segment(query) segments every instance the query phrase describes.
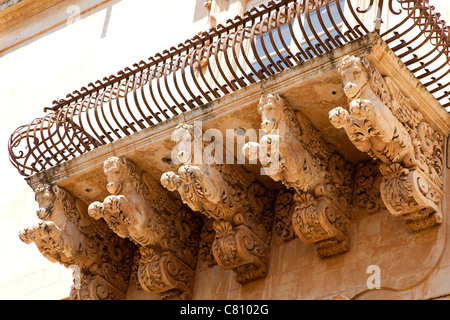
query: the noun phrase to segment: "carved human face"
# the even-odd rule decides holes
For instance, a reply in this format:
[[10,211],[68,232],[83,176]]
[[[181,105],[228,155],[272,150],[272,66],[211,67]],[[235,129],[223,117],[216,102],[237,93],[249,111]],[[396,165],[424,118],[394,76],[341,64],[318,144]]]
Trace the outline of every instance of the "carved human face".
[[121,190],[122,186],[123,180],[122,174],[124,170],[119,158],[109,158],[105,163],[104,167],[104,171],[106,178],[108,182],[106,188],[108,192],[114,195],[118,195]]
[[[172,135],[172,140],[177,142],[177,145],[174,150],[176,153],[176,158],[180,163],[184,164],[188,164],[191,162],[193,145],[192,144],[192,136],[188,126],[180,126],[176,128]],[[172,159],[173,162],[176,163],[175,159]]]
[[49,219],[51,215],[55,199],[55,195],[50,186],[40,186],[36,192],[35,199],[37,203],[38,201],[39,208],[36,213],[39,219],[44,220],[44,221]]
[[272,96],[268,96],[265,102],[260,105],[260,109],[262,121],[261,126],[262,129],[269,133],[276,128],[278,123],[282,117],[282,109],[278,100]]
[[356,59],[350,65],[346,65],[340,68],[340,73],[342,80],[344,84],[344,92],[349,99],[354,100],[359,98],[362,89],[367,82],[368,81],[368,77],[367,73],[362,66],[360,62]]

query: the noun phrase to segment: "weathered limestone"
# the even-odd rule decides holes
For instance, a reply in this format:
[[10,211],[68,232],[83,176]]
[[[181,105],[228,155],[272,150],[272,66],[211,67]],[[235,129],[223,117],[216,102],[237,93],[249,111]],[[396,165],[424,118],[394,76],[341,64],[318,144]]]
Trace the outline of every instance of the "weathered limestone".
[[[194,163],[194,153],[195,143],[189,141],[200,141],[195,138],[194,127],[183,123],[177,127],[172,137],[178,144],[178,159],[182,165],[178,170],[178,174],[171,171],[164,173],[161,177],[161,183],[168,190],[178,192],[183,200],[192,210],[200,212],[210,219],[214,220],[213,225],[215,236],[212,246],[212,252],[217,263],[225,269],[232,269],[236,274],[236,279],[240,284],[264,277],[267,271],[267,262],[270,246],[273,212],[271,204],[272,198],[271,193],[255,180],[254,176],[240,166],[221,164],[206,159],[200,163]],[[201,149],[209,147],[202,143]]]
[[417,231],[442,222],[440,203],[443,196],[443,179],[442,174],[443,152],[443,135],[431,128],[427,122],[422,121],[423,117],[421,113],[413,109],[410,105],[408,99],[389,77],[384,77],[365,59],[347,55],[343,60],[339,72],[344,84],[344,91],[349,100],[349,112],[340,106],[332,110],[329,115],[331,123],[337,128],[344,128],[349,138],[357,148],[381,163],[380,168],[383,177],[380,187],[381,196],[385,205],[394,216],[401,216],[405,219],[410,230]]
[[[300,112],[294,113],[278,94],[268,94],[262,96],[258,106],[258,111],[262,118],[261,127],[267,134],[261,138],[259,143],[249,142],[243,146],[243,152],[250,160],[254,160],[258,155],[263,167],[270,166],[270,170],[266,171],[270,177],[276,181],[280,181],[288,188],[292,188],[294,192],[293,200],[295,204],[289,214],[295,234],[306,244],[315,243],[317,248],[317,254],[322,258],[347,251],[349,247],[349,235],[351,216],[351,209],[350,204],[351,198],[353,165],[345,161],[338,153],[334,152],[334,148],[323,141],[318,133]],[[277,212],[277,220],[284,218],[285,213]],[[278,161],[278,165],[274,170],[273,161]]]
[[[147,291],[167,299],[236,299],[302,299],[351,297],[367,289],[367,266],[375,264],[382,269],[382,286],[400,288],[416,283],[426,272],[429,277],[411,290],[399,293],[395,298],[425,298],[448,291],[448,259],[442,254],[447,227],[427,228],[440,223],[440,213],[445,213],[446,198],[444,194],[443,135],[447,135],[441,124],[435,122],[410,91],[401,92],[389,77],[382,77],[368,61],[346,58],[340,71],[343,76],[355,67],[358,74],[347,74],[344,87],[333,68],[340,62],[335,60],[325,76],[318,67],[308,74],[314,80],[292,80],[291,87],[284,88],[290,80],[281,77],[304,74],[304,69],[292,70],[211,104],[209,108],[191,110],[181,117],[152,128],[142,135],[138,133],[75,159],[67,165],[30,178],[31,183],[61,180],[87,203],[102,199],[92,204],[89,211],[96,221],[84,211],[89,223],[106,221],[102,228],[111,238],[96,233],[91,239],[82,222],[71,224],[56,218],[54,205],[52,219],[23,233],[22,238],[29,242],[33,240],[44,255],[69,267],[81,266],[81,289],[74,289],[71,298],[88,299],[120,298],[147,297]],[[220,130],[241,128],[245,130],[262,127],[267,131],[258,143],[248,143],[244,150],[252,160],[258,158],[268,177],[249,174],[260,169],[258,165],[196,163],[192,150],[180,148],[178,155],[180,169],[167,159],[174,144],[169,137],[179,120],[194,122],[199,119],[208,127]],[[40,196],[39,216],[45,220],[54,201],[48,191],[46,197]],[[190,141],[195,136],[190,125],[180,125],[173,136]],[[127,157],[107,159],[104,166],[109,196],[105,198],[103,180],[91,178],[102,175],[101,165],[113,152]],[[345,107],[331,112],[333,122],[345,130],[337,130],[326,116],[337,104]],[[122,250],[130,246],[125,258],[116,258],[114,248]],[[385,298],[386,291],[373,290],[368,297]],[[232,281],[233,274],[224,270],[234,270],[238,282],[258,281],[242,286]],[[423,230],[418,234],[399,228],[403,221],[397,217],[405,219],[409,230]],[[264,95],[260,100],[258,116],[255,106],[263,88],[265,92],[280,92]],[[139,293],[127,291],[128,283],[138,283]],[[366,56],[375,66],[377,59],[371,53]],[[348,109],[343,89],[351,96]],[[314,256],[314,246],[318,257],[332,257],[326,262]],[[383,47],[374,53],[381,55],[389,51]],[[109,270],[104,261],[109,259],[114,268]],[[204,221],[203,225],[190,210],[195,211]],[[310,63],[329,63],[319,58]],[[272,226],[279,237],[271,238]],[[186,206],[173,199],[179,195]],[[83,171],[72,164],[85,164]],[[162,174],[160,182],[151,178]],[[306,95],[315,88],[319,88],[315,94]],[[270,193],[280,189],[276,198]],[[122,269],[117,275],[108,271]],[[318,103],[308,108],[315,98]],[[386,72],[398,81],[394,73]],[[196,265],[197,258],[205,262]],[[398,62],[392,62],[395,71]]]
[[195,267],[197,260],[199,241],[199,234],[201,227],[201,220],[195,216],[178,201],[172,199],[162,187],[146,172],[142,171],[124,157],[110,157],[104,164],[104,172],[108,182],[107,189],[112,195],[107,197],[103,203],[95,202],[90,205],[88,211],[90,216],[96,219],[103,218],[114,232],[121,237],[130,239],[139,246],[140,257],[138,272],[138,279],[141,287],[151,293],[157,293],[166,299],[189,299],[192,294],[192,287],[195,276]]
[[364,208],[367,213],[372,214],[379,212],[382,209],[386,209],[380,193],[380,187],[383,176],[381,174],[379,164],[373,161],[362,162],[357,165],[354,177],[355,186],[354,187],[354,199],[359,208]]
[[35,190],[36,200],[39,204],[37,215],[42,221],[36,226],[21,231],[19,235],[24,242],[29,243],[34,242],[41,253],[52,262],[58,262],[67,267],[76,267],[80,272],[73,281],[78,284],[73,286],[70,295],[71,299],[89,300],[118,299],[125,299],[131,268],[130,262],[135,247],[130,242],[116,236],[103,221],[96,221],[88,216],[87,206],[81,201],[62,188],[55,185],[41,184]]

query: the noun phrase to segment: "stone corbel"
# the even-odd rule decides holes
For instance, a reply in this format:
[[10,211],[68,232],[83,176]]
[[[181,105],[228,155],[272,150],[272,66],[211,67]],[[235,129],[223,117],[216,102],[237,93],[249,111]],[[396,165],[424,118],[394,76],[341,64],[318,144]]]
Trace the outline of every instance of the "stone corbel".
[[[243,168],[235,165],[219,164],[209,161],[194,164],[194,144],[183,144],[183,140],[194,141],[194,127],[183,123],[177,127],[172,136],[173,140],[178,142],[178,160],[182,165],[177,172],[166,172],[161,177],[161,183],[168,190],[178,192],[184,202],[193,210],[201,213],[213,221],[213,227],[215,235],[211,248],[215,261],[223,268],[233,270],[236,274],[236,280],[241,284],[261,278],[266,275],[273,217],[272,202],[272,194],[266,190]],[[201,147],[208,147],[201,142]]]
[[[29,244],[34,242],[41,253],[49,260],[77,270],[74,274],[74,281],[77,285],[71,286],[70,299],[124,299],[128,285],[131,269],[128,265],[128,258],[132,255],[134,248],[129,242],[119,238],[109,229],[105,223],[91,219],[87,213],[87,206],[80,200],[74,197],[67,191],[55,185],[41,184],[35,190],[35,198],[39,205],[37,212],[38,217],[42,220],[36,226],[22,230],[19,234],[21,240]],[[101,294],[93,288],[102,286]]]
[[318,133],[301,113],[294,113],[282,98],[277,94],[267,94],[262,96],[258,105],[258,111],[262,118],[261,128],[267,133],[257,142],[249,142],[243,146],[243,153],[251,160],[259,159],[265,173],[276,181],[280,181],[292,191],[282,191],[279,195],[276,206],[276,229],[282,238],[286,240],[292,239],[295,235],[307,244],[314,243],[319,257],[326,257],[345,252],[349,249],[349,234],[351,214],[350,204],[352,191],[352,179],[353,165],[347,162],[338,154],[334,152],[334,148],[322,140]]
[[121,290],[117,289],[115,283],[108,282],[105,278],[97,275],[89,275],[81,274],[80,280],[81,282],[79,287],[73,285],[70,295],[70,300],[126,300],[126,293]]
[[[163,298],[180,299],[189,299],[192,295],[193,276],[188,280],[181,278],[174,281],[170,266],[182,269],[184,274],[195,274],[194,270],[196,265],[199,245],[199,235],[202,223],[201,219],[197,217],[179,201],[172,199],[164,189],[146,172],[141,170],[130,161],[123,157],[111,157],[104,162],[104,172],[108,182],[106,189],[113,195],[107,197],[103,202],[93,202],[88,209],[89,215],[96,219],[104,219],[111,229],[122,238],[128,238],[139,246],[141,260],[139,261],[138,278],[142,288],[151,293],[160,294]],[[156,275],[149,275],[148,272],[157,272],[161,283],[157,286],[150,284]],[[158,271],[150,267],[156,263]]]
[[420,170],[416,168],[406,168],[397,163],[393,164],[382,164],[380,168],[383,175],[383,179],[380,188],[381,196],[387,208],[393,215],[403,217],[410,231],[418,231],[443,222],[443,217],[439,205],[443,195],[442,190],[434,183]]
[[149,292],[159,294],[164,300],[186,300],[192,298],[192,290],[195,278],[195,270],[169,251],[164,251],[159,254],[149,247],[141,247],[138,271],[138,278],[140,286]]
[[351,142],[361,151],[366,153],[375,160],[381,162],[380,169],[383,176],[380,188],[381,196],[386,207],[394,216],[400,216],[404,218],[410,230],[417,231],[443,222],[440,204],[443,194],[442,186],[443,140],[442,135],[431,128],[423,119],[423,115],[412,108],[408,99],[389,77],[384,77],[364,58],[359,58],[352,56],[345,56],[338,71],[344,83],[344,91],[349,101],[349,111],[339,106],[329,113],[331,123],[337,128],[344,128]]

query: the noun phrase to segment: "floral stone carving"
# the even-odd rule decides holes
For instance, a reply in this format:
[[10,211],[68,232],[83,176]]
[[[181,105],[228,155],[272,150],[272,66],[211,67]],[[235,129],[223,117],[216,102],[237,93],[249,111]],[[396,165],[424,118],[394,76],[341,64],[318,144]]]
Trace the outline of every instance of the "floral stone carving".
[[[95,202],[89,206],[89,215],[96,219],[103,218],[114,232],[121,237],[130,239],[139,246],[140,254],[138,278],[141,287],[148,292],[160,294],[164,299],[189,299],[192,294],[192,281],[197,260],[199,241],[199,233],[202,225],[201,219],[184,207],[180,201],[172,199],[164,189],[146,172],[141,170],[130,161],[123,157],[111,157],[104,162],[104,172],[108,182],[106,189],[113,195],[107,197],[103,203]],[[189,279],[174,274],[175,268],[179,274],[190,274]],[[158,284],[154,285],[157,278]]]
[[[382,163],[380,167],[383,177],[380,188],[383,201],[390,212],[396,216],[403,216],[411,230],[417,231],[441,222],[442,216],[440,205],[443,194],[442,188],[443,138],[441,134],[431,128],[429,124],[423,121],[423,115],[412,108],[408,99],[389,77],[384,77],[365,59],[347,55],[343,60],[339,72],[344,84],[344,91],[349,100],[349,112],[341,107],[334,108],[329,114],[331,123],[337,128],[344,128],[349,138],[356,147]],[[405,200],[415,198],[415,201]],[[416,181],[411,180],[413,176]]]
[[363,162],[358,164],[354,178],[355,187],[354,190],[354,198],[358,206],[365,209],[369,214],[373,214],[381,210],[386,208],[380,194],[380,187],[383,177],[381,174],[378,163],[372,161],[368,162]]
[[92,219],[87,212],[87,206],[81,201],[62,188],[55,185],[41,184],[35,190],[35,198],[39,205],[37,212],[38,217],[43,221],[36,226],[25,229],[18,234],[21,240],[27,243],[34,242],[38,249],[48,260],[59,263],[67,267],[75,267],[79,271],[74,280],[78,284],[73,286],[70,295],[71,299],[87,300],[124,299],[125,297],[131,271],[130,262],[135,247],[129,242],[116,236],[104,222]]
[[[279,195],[283,200],[277,201],[276,222],[276,229],[283,238],[287,240],[292,239],[292,229],[303,242],[316,244],[317,254],[321,257],[326,257],[347,251],[349,247],[349,233],[351,214],[352,175],[353,165],[347,162],[336,152],[332,146],[324,142],[317,131],[301,113],[295,113],[278,94],[265,94],[261,98],[257,108],[262,120],[261,125],[266,134],[258,142],[249,142],[244,145],[243,152],[250,160],[259,159],[263,168],[267,168],[266,173],[276,181],[280,181],[287,187],[295,191],[292,197],[283,192]],[[274,163],[279,163],[278,167],[274,167]],[[293,200],[293,204],[288,203]]]
[[[267,271],[267,264],[273,219],[272,194],[266,190],[255,180],[254,176],[241,167],[234,165],[218,164],[213,161],[207,161],[200,163],[191,163],[195,145],[181,143],[185,140],[194,141],[195,136],[202,132],[194,134],[194,127],[186,124],[179,124],[173,134],[171,139],[178,142],[178,159],[182,165],[176,173],[171,171],[164,173],[161,177],[161,183],[167,190],[179,192],[182,200],[193,210],[200,212],[208,218],[213,220],[213,227],[215,234],[211,249],[217,264],[226,269],[232,269],[236,274],[236,279],[240,284],[264,277]],[[201,142],[202,150],[208,147]]]

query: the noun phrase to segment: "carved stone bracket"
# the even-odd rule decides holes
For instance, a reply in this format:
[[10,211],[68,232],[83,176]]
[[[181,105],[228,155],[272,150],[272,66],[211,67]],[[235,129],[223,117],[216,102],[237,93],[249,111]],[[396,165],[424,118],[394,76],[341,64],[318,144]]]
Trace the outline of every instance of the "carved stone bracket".
[[[163,298],[180,299],[190,298],[192,291],[192,287],[199,246],[199,235],[202,224],[201,218],[197,217],[178,200],[172,199],[166,191],[146,172],[141,170],[126,158],[111,157],[104,162],[104,171],[108,181],[107,189],[112,195],[105,198],[104,202],[94,202],[89,207],[89,215],[96,219],[104,219],[113,231],[122,238],[128,238],[140,247],[141,258],[138,271],[138,280],[142,288],[148,292],[160,294]],[[182,281],[172,268],[180,269],[183,274],[189,274],[191,277],[189,281]],[[156,286],[155,281],[159,277],[161,283]]]
[[138,275],[140,286],[149,292],[160,294],[164,299],[169,300],[188,299],[192,298],[192,289],[194,284],[195,274],[195,270],[169,251],[164,251],[159,254],[149,247],[140,247],[141,258],[139,262]]
[[[193,210],[199,212],[214,221],[213,226],[215,235],[211,248],[216,262],[225,269],[232,269],[236,274],[236,280],[242,284],[265,276],[267,267],[267,258],[273,220],[272,194],[260,185],[251,174],[241,167],[235,165],[219,164],[206,160],[201,163],[191,163],[195,145],[191,143],[183,144],[182,141],[195,141],[198,133],[194,133],[194,127],[186,124],[180,124],[171,137],[178,142],[178,159],[182,165],[177,172],[166,172],[161,177],[161,183],[168,190],[178,192],[184,202]],[[200,140],[202,150],[208,147]]]
[[34,242],[41,253],[49,260],[77,270],[74,274],[74,281],[77,285],[71,286],[70,299],[121,299],[125,298],[131,271],[130,262],[135,247],[129,242],[116,236],[104,222],[95,220],[88,216],[86,205],[61,187],[46,184],[38,186],[35,191],[36,200],[39,204],[37,215],[42,221],[33,227],[25,229],[18,234],[21,240],[27,243]]
[[345,206],[346,210],[342,210],[343,206],[325,197],[314,198],[310,193],[299,194],[291,190],[281,190],[278,195],[275,207],[275,229],[280,237],[285,241],[290,241],[297,236],[304,244],[314,244],[316,248],[316,253],[320,258],[324,258],[349,251],[350,240],[351,216],[351,210],[349,206]]
[[410,169],[402,167],[400,164],[384,164],[380,167],[383,177],[380,189],[382,198],[388,209],[393,215],[403,217],[406,221],[407,225],[411,231],[418,231],[442,222],[443,217],[439,206],[443,193],[438,186],[433,183],[420,169]]
[[295,192],[283,191],[279,194],[276,204],[276,229],[279,235],[285,240],[291,240],[295,233],[304,243],[315,243],[317,253],[321,258],[347,251],[349,247],[349,230],[351,215],[352,181],[353,165],[345,161],[339,154],[334,151],[334,147],[324,142],[318,132],[300,112],[295,113],[278,94],[267,94],[262,96],[258,105],[258,110],[262,120],[261,127],[267,133],[258,142],[249,142],[244,145],[243,152],[250,160],[259,159],[262,166],[273,180],[282,182],[287,188],[291,188]]
[[314,243],[316,246],[316,252],[319,257],[323,258],[348,251],[349,247],[349,233],[351,225],[350,216],[347,216],[350,211],[349,207],[344,211],[333,201],[325,197],[315,198],[308,194],[296,194],[294,198],[297,204],[292,216],[293,227],[297,236],[306,244]]
[[126,291],[118,289],[115,283],[111,283],[107,281],[104,277],[81,274],[81,284],[79,289],[73,286],[70,295],[70,300],[126,300]]
[[389,77],[384,77],[364,58],[359,58],[352,56],[345,56],[338,71],[344,83],[344,91],[349,100],[349,111],[341,107],[333,109],[329,114],[331,123],[337,128],[344,128],[350,140],[360,151],[365,152],[374,159],[382,163],[380,167],[383,178],[380,188],[383,201],[387,208],[393,215],[404,217],[410,230],[417,231],[441,223],[442,219],[440,208],[440,203],[443,196],[443,179],[442,174],[443,152],[443,136],[431,128],[429,124],[423,121],[423,115],[412,108],[408,99]]

